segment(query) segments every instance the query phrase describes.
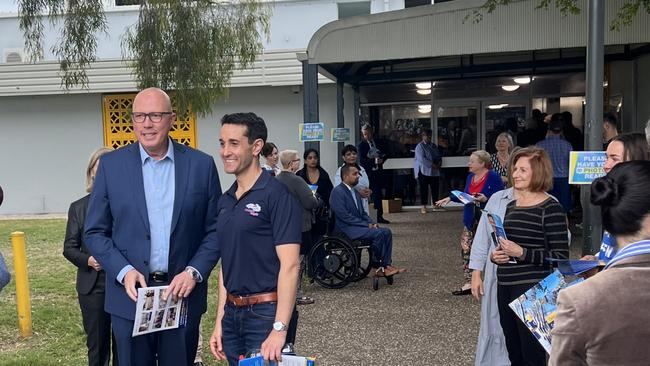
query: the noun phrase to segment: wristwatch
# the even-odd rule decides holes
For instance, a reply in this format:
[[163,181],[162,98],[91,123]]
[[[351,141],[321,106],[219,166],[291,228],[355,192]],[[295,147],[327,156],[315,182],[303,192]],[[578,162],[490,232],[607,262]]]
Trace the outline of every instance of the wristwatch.
[[280,332],[285,331],[288,329],[287,325],[280,321],[277,321],[273,323],[273,329],[276,331]]
[[196,282],[199,282],[201,278],[200,273],[195,269],[191,267],[188,267],[184,270],[187,272],[191,275],[192,279]]

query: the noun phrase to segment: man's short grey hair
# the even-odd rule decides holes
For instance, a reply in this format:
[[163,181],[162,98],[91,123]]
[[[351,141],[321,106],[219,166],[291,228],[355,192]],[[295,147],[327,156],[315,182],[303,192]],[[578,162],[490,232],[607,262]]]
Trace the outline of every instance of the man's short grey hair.
[[366,130],[373,131],[373,129],[371,125],[366,123],[362,125],[361,130]]
[[298,159],[299,155],[298,156],[298,151],[294,150],[284,150],[279,153],[279,159],[281,164],[283,168],[289,168],[290,165],[292,161]]

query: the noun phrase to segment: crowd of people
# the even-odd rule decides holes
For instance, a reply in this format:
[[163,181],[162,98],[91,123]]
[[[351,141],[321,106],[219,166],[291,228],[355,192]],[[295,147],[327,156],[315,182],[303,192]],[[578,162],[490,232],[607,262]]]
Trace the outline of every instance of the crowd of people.
[[[286,346],[295,343],[298,318],[297,305],[313,304],[315,300],[303,293],[301,284],[308,253],[334,222],[334,230],[352,240],[365,240],[372,245],[371,276],[393,276],[405,271],[392,263],[393,238],[381,205],[383,165],[387,157],[373,137],[372,126],[363,125],[360,145],[346,145],[340,152],[343,162],[334,175],[334,186],[328,172],[320,166],[319,151],[307,148],[301,159],[298,150],[282,149],[267,140],[267,127],[263,119],[253,113],[226,114],[221,120],[220,155],[226,173],[236,177],[231,187],[222,193],[213,157],[175,142],[168,135],[175,117],[168,94],[153,87],[138,93],[133,104],[132,119],[137,142],[115,151],[103,148],[92,153],[86,172],[86,196],[70,204],[63,255],[77,267],[77,289],[90,365],[128,365],[200,365],[200,320],[207,307],[207,281],[220,259],[217,316],[209,343],[212,355],[233,365],[253,350],[268,360],[278,360]],[[481,302],[481,322],[475,360],[476,365],[546,365],[547,353],[507,305],[554,270],[548,259],[568,259],[570,237],[567,215],[572,205],[568,181],[568,153],[581,148],[582,133],[573,127],[570,114],[553,114],[547,118],[536,109],[520,134],[504,131],[494,136],[492,153],[482,150],[471,152],[464,190],[475,202],[464,205],[461,244],[463,281],[452,295],[472,295]],[[618,134],[614,116],[605,116],[606,175],[591,184],[591,203],[602,207],[604,228],[618,239],[618,253],[603,272],[561,293],[550,364],[642,364],[650,355],[643,346],[650,336],[644,325],[650,318],[642,309],[649,295],[642,290],[650,284],[650,203],[645,187],[650,177],[650,121],[645,133]],[[185,327],[132,337],[138,287],[167,286],[162,298],[187,298],[187,318]],[[425,215],[429,201],[436,209],[460,198],[453,194],[438,200],[442,153],[431,139],[431,130],[424,129],[415,150],[414,173],[420,185],[421,211]],[[501,217],[507,238],[498,238],[486,212]],[[6,283],[4,261],[0,255],[0,290]],[[373,221],[368,204],[373,201],[377,216]]]
[[[223,194],[213,157],[172,141],[168,134],[175,117],[168,95],[160,89],[150,88],[139,92],[133,102],[132,119],[137,142],[115,151],[103,148],[92,153],[86,172],[87,195],[70,205],[63,255],[77,267],[77,289],[87,343],[89,365],[109,365],[112,356],[113,365],[140,365],[156,363],[163,365],[200,365],[200,319],[206,310],[207,280],[220,259],[217,315],[209,345],[214,356],[235,366],[243,355],[258,351],[266,360],[279,360],[282,351],[295,342],[298,317],[297,305],[312,304],[314,299],[303,294],[301,284],[307,255],[314,244],[327,232],[330,221],[335,219],[335,231],[352,239],[366,240],[372,244],[371,276],[393,276],[405,270],[392,265],[392,232],[377,223],[387,223],[379,208],[376,222],[370,218],[368,200],[372,198],[376,207],[381,208],[381,192],[376,192],[384,157],[372,137],[372,129],[368,126],[363,129],[364,141],[357,147],[349,144],[340,152],[345,162],[337,171],[335,188],[327,171],[320,166],[319,151],[310,148],[304,152],[302,165],[298,150],[279,150],[274,143],[267,141],[267,128],[263,119],[252,113],[227,114],[221,119],[220,156],[226,173],[235,175],[235,183]],[[187,298],[187,318],[183,327],[131,337],[139,287],[167,286],[161,298]]]

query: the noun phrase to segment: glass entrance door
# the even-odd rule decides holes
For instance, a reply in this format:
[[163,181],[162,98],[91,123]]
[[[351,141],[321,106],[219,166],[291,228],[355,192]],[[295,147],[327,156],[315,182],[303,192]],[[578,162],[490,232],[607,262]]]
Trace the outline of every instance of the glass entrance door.
[[440,188],[441,197],[445,196],[452,190],[464,190],[467,173],[467,166],[468,156],[479,148],[479,101],[475,102],[443,103],[434,105],[434,133],[438,134],[434,137],[443,155],[443,163],[441,171]]

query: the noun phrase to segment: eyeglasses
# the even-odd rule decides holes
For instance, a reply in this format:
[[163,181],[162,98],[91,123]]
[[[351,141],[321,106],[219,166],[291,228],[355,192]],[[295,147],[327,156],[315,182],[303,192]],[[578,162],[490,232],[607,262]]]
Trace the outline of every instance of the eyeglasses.
[[132,114],[132,118],[133,122],[138,123],[143,123],[148,116],[150,120],[150,121],[154,123],[157,123],[162,121],[163,117],[169,115],[173,114],[173,112],[155,112],[145,113],[139,112],[135,112],[133,113]]
[[291,161],[292,163],[296,162],[300,162],[300,159],[295,159]]

